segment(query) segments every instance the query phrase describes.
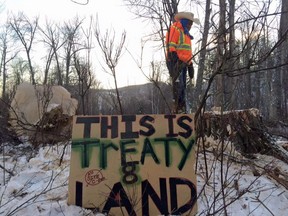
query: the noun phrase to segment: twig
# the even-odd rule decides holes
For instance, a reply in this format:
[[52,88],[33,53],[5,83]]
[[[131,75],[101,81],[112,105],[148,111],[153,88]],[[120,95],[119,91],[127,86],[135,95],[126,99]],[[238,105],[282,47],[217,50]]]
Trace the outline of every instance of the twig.
[[[254,202],[258,202],[268,211],[270,212],[268,213],[271,213],[272,216],[276,216],[272,213],[274,212],[271,212],[271,210],[262,202],[263,201],[259,199],[260,193],[261,192],[259,192],[255,199],[256,201]],[[251,213],[257,209],[260,205],[258,205],[258,207],[254,209]]]
[[[12,176],[14,176],[14,173],[11,171],[7,169],[3,166],[0,164],[0,168],[1,168],[6,172],[10,174]],[[4,182],[5,182],[5,181],[4,180]]]

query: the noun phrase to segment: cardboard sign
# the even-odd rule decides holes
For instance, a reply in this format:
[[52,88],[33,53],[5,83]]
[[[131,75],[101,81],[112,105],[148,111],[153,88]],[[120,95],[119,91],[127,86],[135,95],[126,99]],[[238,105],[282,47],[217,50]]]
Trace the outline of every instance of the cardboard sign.
[[170,214],[177,215],[183,214],[192,215],[196,213],[197,206],[196,177],[194,169],[195,165],[195,148],[193,116],[188,114],[180,115],[130,115],[108,116],[103,115],[97,116],[75,116],[73,120],[73,128],[68,203],[88,208],[97,208],[101,212],[113,215],[166,215]]

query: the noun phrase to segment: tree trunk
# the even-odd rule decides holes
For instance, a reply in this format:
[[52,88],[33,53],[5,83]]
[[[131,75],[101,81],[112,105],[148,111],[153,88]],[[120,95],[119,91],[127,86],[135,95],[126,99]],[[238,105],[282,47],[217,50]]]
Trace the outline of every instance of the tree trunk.
[[204,25],[204,29],[202,37],[201,47],[199,61],[199,67],[197,75],[196,85],[194,97],[192,100],[193,102],[192,107],[192,111],[194,111],[197,109],[199,100],[202,95],[203,77],[205,66],[205,62],[207,50],[206,46],[207,46],[208,37],[209,27],[209,22],[211,11],[211,0],[206,0],[205,18]]
[[[229,3],[229,15],[228,19],[229,23],[229,30],[228,28],[229,36],[229,60],[227,65],[229,68],[229,70],[234,71],[234,70],[240,62],[234,57],[236,44],[235,33],[235,26],[234,28],[235,20],[235,0],[230,0]],[[224,81],[225,81],[225,83],[224,88],[225,86],[224,93],[225,99],[224,99],[227,110],[232,110],[236,108],[236,99],[237,97],[235,89],[238,77],[226,77]]]
[[219,74],[216,78],[216,92],[215,101],[214,105],[217,107],[222,107],[223,103],[224,93],[224,81],[223,83],[224,76],[221,72],[224,68],[223,69],[224,61],[224,55],[226,51],[226,29],[225,25],[226,13],[226,0],[219,0],[220,13],[219,16],[219,23],[217,47],[217,60],[216,69],[219,73]]
[[288,66],[286,65],[288,54],[287,48],[288,42],[287,36],[288,24],[288,12],[287,14],[288,6],[288,2],[286,1],[282,1],[282,7],[281,12],[282,10],[280,21],[278,40],[282,42],[278,49],[279,50],[278,61],[276,64],[283,65],[281,68],[273,73],[272,86],[272,104],[270,116],[271,116],[271,120],[279,120],[279,119],[284,117],[284,119],[286,114],[287,116],[287,110],[288,109],[284,110],[284,107],[288,106],[284,104],[283,96],[286,89],[287,92],[287,84],[282,82],[285,80],[287,81],[287,72]]
[[276,89],[275,90],[276,98],[277,96],[276,103],[277,107],[274,108],[278,109],[276,111],[278,119],[287,117],[288,116],[287,105],[287,98],[288,84],[287,86],[288,78],[288,64],[287,66],[288,52],[287,48],[288,46],[288,38],[287,34],[288,30],[288,1],[286,1],[282,0],[282,5],[279,32],[279,40],[283,40],[282,46],[280,48],[280,63],[286,65],[281,68],[281,73],[276,75],[277,80],[275,84]]

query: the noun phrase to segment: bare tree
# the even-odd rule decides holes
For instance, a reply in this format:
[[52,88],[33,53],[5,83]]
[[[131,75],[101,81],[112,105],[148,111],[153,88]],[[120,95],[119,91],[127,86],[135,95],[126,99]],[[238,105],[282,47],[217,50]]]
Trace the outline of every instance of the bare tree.
[[178,6],[181,0],[153,0],[149,1],[143,0],[123,0],[126,5],[132,13],[134,13],[136,17],[145,21],[152,23],[151,32],[152,33],[148,34],[150,40],[160,42],[161,46],[158,47],[158,49],[163,49],[163,52],[166,52],[165,46],[166,47],[164,39],[165,39],[165,35],[167,30],[170,26],[173,21],[175,15],[178,11]]
[[43,84],[47,84],[49,70],[53,59],[55,59],[56,65],[56,75],[58,83],[56,84],[61,85],[63,84],[62,77],[63,76],[62,69],[60,65],[61,64],[60,62],[59,49],[63,46],[64,42],[61,42],[59,27],[54,23],[49,23],[47,19],[46,22],[44,29],[40,28],[39,28],[43,36],[43,40],[42,41],[48,48],[48,52],[44,74],[44,79]]
[[163,67],[167,67],[161,62],[151,62],[151,72],[149,76],[149,80],[154,84],[150,91],[151,95],[151,101],[152,113],[158,114],[161,113],[165,113],[165,106],[168,102],[165,101],[165,104],[162,104],[160,103],[161,95],[164,100],[165,100],[165,96],[164,96],[161,88],[161,84],[163,83],[162,77]]
[[11,31],[11,29],[8,24],[4,25],[3,26],[2,31],[0,34],[0,41],[1,47],[0,45],[1,55],[2,57],[0,63],[0,76],[2,72],[2,97],[7,103],[6,98],[7,100],[7,85],[6,87],[8,75],[7,72],[8,67],[8,63],[16,57],[19,51],[15,50],[13,50],[14,48],[11,43],[12,43],[12,38],[10,37]]
[[[151,29],[151,33],[147,33],[145,41],[149,40],[155,42],[158,44],[155,49],[157,51],[161,49],[166,57],[166,51],[165,36],[167,31],[170,27],[173,21],[175,15],[178,11],[178,6],[181,0],[154,0],[150,1],[140,0],[124,0],[126,5],[132,13],[134,13],[136,17],[145,21],[152,23]],[[159,91],[162,96],[164,95],[159,85],[159,81],[152,79],[155,77],[149,77],[149,81],[153,83]],[[172,109],[167,102],[167,101],[164,97],[165,104],[172,113]],[[141,67],[139,67],[143,74],[147,77]],[[155,68],[151,69],[154,70]],[[143,53],[143,47],[142,50]]]
[[89,91],[93,82],[93,77],[91,71],[91,65],[89,65],[89,62],[87,62],[80,58],[78,54],[76,53],[75,52],[73,57],[74,61],[74,67],[78,78],[77,83],[78,81],[78,93],[81,101],[80,104],[81,105],[80,112],[81,114],[86,115],[88,114],[89,106]]
[[[229,51],[228,52],[228,56],[229,60],[227,63],[229,68],[234,69],[239,62],[237,59],[236,54],[236,44],[235,29],[234,25],[235,21],[235,0],[229,0],[229,7],[228,26],[229,24],[228,33],[229,37],[228,46]],[[225,92],[224,96],[225,104],[227,104],[226,107],[228,110],[232,110],[236,108],[236,98],[234,86],[236,85],[237,81],[237,77],[230,77],[228,76],[226,81],[225,79],[224,92]]]
[[24,80],[25,71],[26,73],[29,69],[28,63],[20,57],[18,57],[13,60],[11,64],[12,74],[13,79],[14,83],[14,87],[16,88],[16,86],[23,82],[24,82],[25,78]]
[[79,48],[80,35],[80,31],[83,20],[83,18],[81,21],[77,15],[71,22],[65,22],[63,27],[62,28],[62,34],[64,37],[63,41],[64,39],[65,45],[64,43],[64,48],[65,74],[65,85],[69,85],[70,80],[69,79],[71,72],[70,68],[72,64],[73,57],[75,52],[77,52],[85,48],[81,47]]
[[[85,36],[85,40],[83,46],[86,48],[84,57],[80,58],[80,52],[75,50],[73,50],[74,67],[78,78],[77,82],[78,86],[78,93],[80,97],[81,101],[80,105],[82,110],[81,110],[84,115],[92,113],[90,100],[91,98],[90,92],[91,86],[95,83],[95,79],[93,73],[92,75],[91,61],[92,39],[92,18],[91,16],[90,23],[90,24],[86,30],[82,28],[83,35]],[[73,48],[76,49],[76,47]]]
[[101,36],[98,20],[96,21],[95,30],[95,36],[99,46],[104,56],[104,60],[107,66],[110,71],[104,70],[108,73],[113,76],[114,82],[117,98],[120,114],[123,114],[123,109],[122,107],[120,95],[117,82],[117,77],[116,68],[122,53],[123,48],[125,43],[126,36],[126,32],[124,31],[122,32],[120,41],[118,45],[115,45],[115,33],[112,29],[112,33],[108,30],[106,30],[105,34]]
[[34,45],[35,41],[34,41],[37,28],[38,28],[38,23],[39,17],[35,17],[32,21],[27,16],[22,13],[20,13],[16,16],[14,15],[10,22],[10,24],[16,35],[20,41],[23,46],[24,47],[28,63],[31,81],[34,86],[36,83],[35,76],[35,72],[32,63],[32,58],[31,53],[32,49],[32,45]]
[[201,95],[202,97],[203,80],[205,65],[205,61],[207,52],[207,48],[208,36],[210,26],[209,22],[211,11],[211,0],[206,0],[205,13],[204,25],[204,29],[202,34],[201,47],[199,57],[199,64],[196,82],[196,84],[194,96],[191,101],[195,101],[192,104],[192,111],[195,111],[197,108],[198,103],[200,100]]
[[221,107],[224,101],[224,75],[222,72],[223,67],[225,62],[225,56],[227,51],[227,47],[226,34],[227,36],[226,28],[225,23],[226,25],[226,0],[219,0],[219,24],[217,38],[217,58],[215,66],[216,66],[215,71],[219,71],[219,75],[215,77],[216,79],[216,95],[214,103],[216,107]]

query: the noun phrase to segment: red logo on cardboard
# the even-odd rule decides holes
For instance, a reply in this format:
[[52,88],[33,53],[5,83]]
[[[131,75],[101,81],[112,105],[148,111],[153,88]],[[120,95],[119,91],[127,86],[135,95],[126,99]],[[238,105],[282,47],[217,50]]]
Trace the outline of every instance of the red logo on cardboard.
[[87,184],[87,186],[89,185],[94,186],[100,183],[105,180],[105,178],[102,173],[101,170],[95,169],[93,169],[89,171],[85,174],[85,180]]

